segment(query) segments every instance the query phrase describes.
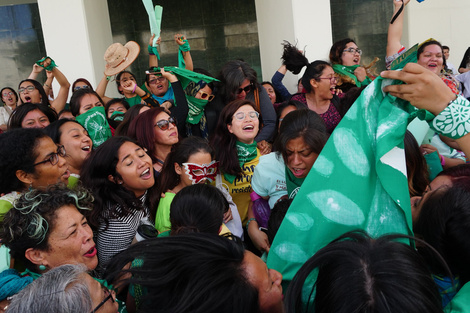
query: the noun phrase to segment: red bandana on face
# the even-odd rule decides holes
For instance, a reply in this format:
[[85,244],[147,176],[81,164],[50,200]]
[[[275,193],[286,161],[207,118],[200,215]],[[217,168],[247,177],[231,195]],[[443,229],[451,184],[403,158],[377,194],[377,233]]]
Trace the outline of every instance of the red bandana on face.
[[189,177],[193,184],[197,184],[203,180],[207,180],[212,183],[216,178],[218,167],[218,161],[215,160],[208,164],[201,164],[203,165],[192,163],[184,163],[182,164],[185,169],[185,172]]

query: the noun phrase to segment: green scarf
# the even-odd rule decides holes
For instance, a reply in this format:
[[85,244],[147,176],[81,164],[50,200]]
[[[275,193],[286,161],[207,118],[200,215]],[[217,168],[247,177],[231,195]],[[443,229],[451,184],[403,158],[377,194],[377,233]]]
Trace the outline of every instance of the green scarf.
[[407,181],[404,148],[404,137],[408,123],[420,112],[407,102],[382,92],[382,86],[396,82],[378,77],[365,89],[337,126],[317,159],[290,207],[272,244],[267,262],[268,267],[280,271],[287,284],[303,264],[322,247],[346,232],[359,229],[365,230],[374,237],[390,233],[412,235],[411,207]]
[[[255,140],[252,144],[247,144],[237,141],[236,143],[237,155],[240,167],[242,168],[245,163],[250,161],[257,157],[257,144]],[[224,173],[224,178],[229,182],[232,184],[236,177],[236,175],[232,175],[227,173]]]
[[297,178],[287,166],[285,166],[287,194],[291,200],[292,199],[293,199],[298,192],[301,186],[305,179],[306,178]]
[[108,139],[112,137],[111,130],[106,118],[104,106],[97,106],[76,117],[76,121],[80,123],[87,131],[89,135],[93,142],[93,147],[96,148],[103,143]]
[[333,64],[333,70],[337,73],[341,75],[347,76],[354,80],[355,83],[357,87],[367,86],[371,83],[371,79],[370,78],[366,76],[366,78],[363,82],[359,82],[357,78],[354,73],[355,69],[359,67],[360,67],[360,65],[346,66],[339,64]]

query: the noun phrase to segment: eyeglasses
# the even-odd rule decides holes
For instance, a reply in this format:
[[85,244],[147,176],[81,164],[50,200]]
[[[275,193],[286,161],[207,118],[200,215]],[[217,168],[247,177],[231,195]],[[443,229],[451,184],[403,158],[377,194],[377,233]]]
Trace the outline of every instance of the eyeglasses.
[[246,117],[247,114],[251,119],[258,119],[259,117],[259,113],[255,111],[251,111],[246,113],[245,112],[241,112],[235,113],[233,117],[238,120],[244,120]]
[[170,123],[176,126],[176,120],[172,117],[171,117],[167,120],[161,120],[156,123],[155,126],[159,127],[161,130],[165,130],[169,129],[169,127]]
[[33,164],[33,166],[36,166],[44,163],[51,162],[49,163],[53,166],[57,164],[59,160],[59,156],[64,157],[65,157],[66,153],[65,148],[63,145],[59,145],[56,153],[52,153],[46,160]]
[[81,89],[88,89],[91,87],[87,85],[82,85],[84,86],[78,86],[74,87],[74,91],[80,90]]
[[362,50],[357,48],[351,48],[353,47],[346,49],[343,50],[343,52],[355,53],[359,53],[357,54],[362,55]]
[[100,309],[108,300],[112,299],[114,302],[113,296],[110,290],[106,287],[102,285],[102,289],[103,289],[106,295],[107,292],[107,296],[91,311],[91,313],[94,313]]
[[13,93],[11,92],[4,92],[2,95],[5,97],[7,97],[11,95],[13,95]]
[[317,79],[328,79],[330,80],[330,84],[336,84],[339,78],[336,76],[332,76],[334,77],[320,77]]
[[19,88],[18,92],[21,94],[25,92],[27,90],[29,92],[31,92],[35,90],[36,88],[33,86],[29,86],[24,88]]
[[241,94],[244,90],[245,93],[249,93],[250,92],[252,88],[252,84],[249,85],[243,88],[238,88],[237,93],[237,94]]
[[166,80],[166,78],[164,77],[158,77],[154,79],[149,81],[149,84],[156,84],[160,82],[160,83]]
[[201,90],[198,91],[198,92],[200,95],[201,99],[206,100],[206,98],[209,102],[212,101],[215,96],[213,94],[209,94]]

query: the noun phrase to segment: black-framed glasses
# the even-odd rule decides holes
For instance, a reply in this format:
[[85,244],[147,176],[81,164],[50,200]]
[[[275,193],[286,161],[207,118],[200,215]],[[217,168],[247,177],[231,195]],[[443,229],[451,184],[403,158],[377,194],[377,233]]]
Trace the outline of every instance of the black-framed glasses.
[[25,92],[27,90],[29,92],[31,92],[35,90],[36,88],[33,86],[29,86],[24,88],[19,88],[18,92],[21,94]]
[[161,76],[159,77],[158,77],[149,81],[149,84],[155,84],[164,82],[166,79],[167,78]]
[[249,84],[249,85],[243,88],[238,88],[237,93],[238,94],[242,93],[244,91],[245,93],[249,93],[250,92],[252,88],[252,84]]
[[114,302],[113,296],[110,290],[106,287],[102,285],[102,287],[105,293],[107,293],[107,295],[91,312],[92,313],[94,313],[102,307],[108,300],[112,299]]
[[88,89],[91,87],[87,85],[82,85],[84,86],[78,86],[74,87],[74,91],[80,90],[81,89]]
[[212,101],[215,96],[213,94],[209,94],[201,90],[200,91],[199,89],[198,94],[200,94],[201,99],[205,100]]
[[59,145],[56,153],[54,153],[50,154],[48,158],[46,160],[33,164],[33,166],[36,166],[45,163],[50,162],[50,164],[54,166],[55,165],[57,164],[59,160],[59,156],[64,157],[65,157],[66,153],[65,148],[63,145]]
[[359,53],[357,54],[362,55],[362,50],[357,48],[351,48],[353,47],[346,49],[343,50],[343,52],[355,53]]
[[4,92],[2,95],[5,97],[7,97],[14,94],[12,93],[14,92]]
[[172,117],[171,117],[167,120],[160,120],[154,125],[160,128],[161,130],[165,130],[169,129],[169,127],[170,123],[176,126],[176,120]]
[[334,77],[320,77],[317,79],[328,79],[330,80],[330,84],[336,84],[338,80],[338,77],[336,76],[332,76]]
[[245,119],[247,115],[252,119],[258,119],[259,117],[259,113],[255,111],[251,111],[246,113],[245,112],[241,112],[235,113],[233,117],[238,120],[243,120]]

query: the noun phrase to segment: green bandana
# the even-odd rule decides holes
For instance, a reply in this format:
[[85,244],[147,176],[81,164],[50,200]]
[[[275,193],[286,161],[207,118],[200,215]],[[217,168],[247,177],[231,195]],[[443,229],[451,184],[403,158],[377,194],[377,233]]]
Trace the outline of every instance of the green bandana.
[[[190,82],[194,82],[197,83],[202,80],[203,81],[207,83],[219,81],[218,79],[208,76],[201,74],[182,68],[170,66],[165,66],[164,69],[165,71],[170,72],[176,76],[181,83],[184,90],[187,87]],[[160,72],[160,67],[155,67],[152,69],[156,72]]]
[[365,89],[337,126],[317,159],[290,207],[280,227],[269,252],[267,263],[268,267],[279,270],[288,284],[302,265],[319,249],[346,232],[359,229],[365,230],[373,237],[391,233],[413,235],[412,231],[411,208],[408,187],[404,149],[404,138],[408,122],[417,115],[418,111],[407,102],[382,92],[383,86],[398,82],[378,77]]
[[184,44],[179,46],[178,59],[178,67],[181,68],[185,68],[185,60],[184,62],[183,52],[191,51],[190,50],[190,46],[187,39],[184,40]]
[[[53,59],[47,56],[37,61],[36,64],[41,67],[48,71],[52,71],[53,69],[53,68],[57,67]],[[45,61],[46,59],[50,59],[51,61],[50,65],[46,67],[44,67],[41,63]]]
[[104,106],[97,106],[76,117],[76,121],[80,123],[87,131],[89,135],[93,142],[93,147],[96,148],[103,143],[112,136],[110,128],[106,118]]
[[[244,164],[256,158],[257,154],[257,144],[255,140],[252,144],[247,144],[237,141],[236,143],[237,155],[239,162],[240,167],[243,167]],[[229,182],[232,184],[236,177],[235,175],[227,174],[229,173],[224,173],[224,178]]]
[[110,118],[111,120],[118,121],[122,122],[124,117],[124,113],[119,111],[114,111]]
[[366,76],[366,78],[363,82],[359,82],[356,77],[354,73],[355,69],[359,67],[360,67],[360,65],[346,66],[339,64],[333,64],[333,70],[337,73],[341,75],[347,76],[354,80],[355,83],[357,87],[366,86],[370,84],[371,83],[371,79],[370,78]]
[[186,121],[187,123],[194,124],[198,124],[200,121],[204,113],[204,109],[208,102],[208,100],[200,99],[198,99],[194,97],[186,95],[186,97],[188,104],[189,112],[188,110],[188,115]]
[[297,178],[287,166],[285,166],[285,170],[287,193],[290,199],[293,199],[300,189],[301,186],[305,179],[306,178]]

